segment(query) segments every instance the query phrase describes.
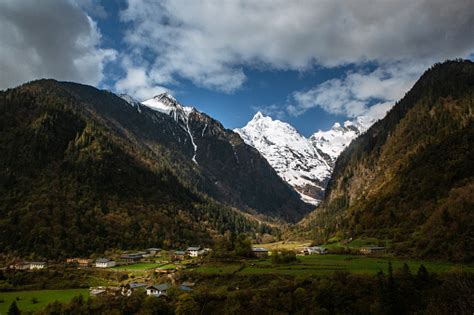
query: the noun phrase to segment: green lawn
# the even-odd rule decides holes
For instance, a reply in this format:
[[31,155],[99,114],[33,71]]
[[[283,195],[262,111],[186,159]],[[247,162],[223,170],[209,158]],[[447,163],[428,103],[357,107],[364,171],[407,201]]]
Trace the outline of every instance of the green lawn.
[[176,269],[176,265],[172,263],[168,263],[166,264],[158,266],[162,269]]
[[153,269],[159,266],[161,264],[155,263],[136,263],[138,264],[124,265],[120,266],[116,266],[112,268],[113,270],[132,271],[144,271],[149,269]]
[[321,255],[301,256],[297,257],[299,261],[295,263],[280,265],[273,265],[269,259],[249,261],[245,262],[245,267],[242,269],[242,263],[220,264],[205,264],[191,270],[198,272],[209,274],[223,274],[227,273],[248,274],[268,274],[303,275],[324,275],[333,273],[335,271],[346,271],[361,274],[375,274],[380,270],[387,271],[388,267],[388,262],[391,261],[394,269],[400,268],[406,262],[413,273],[416,273],[421,263],[431,272],[446,272],[463,269],[464,271],[474,272],[474,265],[465,266],[447,263],[424,261],[382,258],[362,256],[340,255],[331,255]]
[[[64,302],[70,301],[74,297],[82,294],[85,299],[89,296],[89,289],[67,289],[65,290],[42,290],[24,291],[4,292],[0,292],[0,300],[4,300],[0,305],[0,314],[2,315],[6,314],[11,303],[18,297],[19,297],[17,304],[20,310],[25,311],[31,311],[43,309],[48,304],[55,301]],[[38,302],[34,304],[31,302],[32,298],[36,298]]]

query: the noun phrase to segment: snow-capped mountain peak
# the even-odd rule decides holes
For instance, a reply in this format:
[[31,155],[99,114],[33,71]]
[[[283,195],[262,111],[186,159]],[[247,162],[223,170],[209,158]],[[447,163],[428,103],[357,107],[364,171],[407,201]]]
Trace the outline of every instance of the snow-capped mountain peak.
[[245,127],[235,130],[246,143],[254,147],[263,155],[278,174],[282,178],[297,190],[304,201],[317,204],[319,199],[315,197],[317,193],[315,189],[321,191],[325,185],[325,182],[321,182],[318,178],[327,178],[330,173],[330,167],[324,159],[317,151],[309,140],[302,135],[293,127],[287,123],[278,120],[274,120],[258,111],[250,122]]
[[168,93],[162,93],[148,100],[142,102],[142,104],[155,111],[171,116],[188,134],[192,145],[194,149],[194,155],[192,159],[197,165],[196,155],[197,147],[192,132],[189,125],[189,118],[191,113],[196,112],[195,108],[191,107],[183,106],[172,96]]
[[152,98],[148,100],[143,101],[142,104],[154,110],[170,115],[173,113],[177,114],[174,116],[179,116],[179,114],[183,114],[187,115],[195,109],[192,107],[187,107],[183,106],[172,96],[168,93],[163,93],[158,95],[157,95]]
[[342,125],[337,121],[330,130],[325,131],[319,130],[309,138],[305,137],[289,124],[272,118],[261,113],[257,112],[247,125],[234,131],[238,133],[245,142],[255,148],[263,155],[278,174],[282,178],[299,192],[304,201],[317,205],[323,196],[325,188],[333,169],[335,161],[340,153],[347,147],[352,140],[365,131],[373,124],[374,120],[367,117],[359,117],[353,121],[347,121]]
[[375,121],[375,120],[369,117],[361,116],[352,121],[345,121],[343,126],[337,122],[334,124],[330,130],[324,131],[320,130],[314,134],[309,138],[315,148],[329,157],[328,163],[333,164],[339,155],[350,143],[354,139],[367,130]]

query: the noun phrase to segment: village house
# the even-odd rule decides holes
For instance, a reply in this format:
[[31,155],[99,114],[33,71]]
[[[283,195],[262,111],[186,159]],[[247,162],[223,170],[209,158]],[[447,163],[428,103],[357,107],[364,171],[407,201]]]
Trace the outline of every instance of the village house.
[[385,253],[386,251],[385,247],[379,246],[371,246],[367,247],[362,247],[360,250],[361,253],[366,255],[377,254]]
[[46,262],[29,262],[29,269],[32,270],[44,269],[46,265]]
[[95,266],[98,268],[107,268],[114,267],[116,264],[116,262],[108,259],[106,258],[100,258],[96,260]]
[[122,287],[122,295],[126,296],[130,296],[134,291],[145,291],[146,289],[146,285],[145,283],[131,282],[126,285],[127,286]]
[[252,248],[252,251],[255,256],[259,258],[263,258],[268,257],[268,250],[264,248],[258,247],[254,247],[256,248]]
[[146,288],[146,294],[149,296],[157,296],[155,297],[166,296],[167,294],[167,290],[171,287],[170,285],[165,283],[166,284],[162,284],[149,286]]
[[203,248],[202,250],[201,247],[188,247],[186,250],[186,254],[194,258],[202,256],[205,252]]
[[106,288],[101,286],[98,287],[93,287],[89,288],[89,292],[90,296],[98,296],[106,293]]
[[121,289],[120,287],[112,287],[114,286],[107,287],[99,286],[97,287],[93,287],[89,288],[89,292],[90,296],[108,295],[109,296],[116,296],[120,295],[122,290]]
[[120,260],[123,262],[130,263],[134,263],[138,262],[144,257],[144,253],[132,253],[128,254],[124,254],[120,256]]
[[77,261],[78,265],[82,267],[88,267],[92,266],[93,262],[93,260],[91,259],[82,258],[78,258]]
[[9,267],[10,269],[21,270],[26,270],[30,269],[30,264],[28,262],[22,261],[14,261]]
[[175,260],[184,260],[186,256],[186,252],[184,251],[174,251],[174,253],[172,255],[172,259]]
[[39,262],[37,261],[35,262],[17,261],[15,262],[9,266],[11,269],[20,270],[35,270],[44,269],[46,266],[46,262]]
[[329,251],[325,248],[316,246],[311,246],[313,247],[306,247],[301,250],[301,254],[304,255],[322,254],[327,254],[328,252]]

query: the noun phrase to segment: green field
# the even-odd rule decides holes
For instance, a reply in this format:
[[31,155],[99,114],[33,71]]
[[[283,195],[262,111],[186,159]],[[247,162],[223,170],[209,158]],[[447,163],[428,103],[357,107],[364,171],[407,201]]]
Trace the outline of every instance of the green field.
[[[89,295],[89,289],[67,289],[65,290],[44,290],[24,291],[4,292],[0,292],[0,300],[4,301],[0,305],[0,315],[6,314],[11,303],[18,297],[17,304],[20,310],[25,311],[31,311],[43,309],[48,304],[55,301],[64,302],[70,301],[74,296],[82,295],[86,299]],[[33,298],[37,298],[37,303],[32,303]]]
[[324,275],[333,273],[335,271],[344,271],[361,274],[375,274],[380,270],[387,271],[389,260],[395,270],[400,267],[406,262],[414,274],[422,263],[430,272],[447,272],[461,269],[465,271],[474,272],[474,265],[465,266],[447,263],[398,259],[361,256],[343,255],[324,255],[298,256],[298,262],[289,264],[279,265],[273,265],[270,259],[266,259],[227,264],[211,263],[200,266],[191,270],[199,273],[212,274],[226,274],[230,273],[243,274],[277,274],[292,275],[296,276],[301,275]]
[[124,265],[120,266],[116,266],[112,268],[113,270],[130,271],[145,271],[151,269],[153,269],[161,265],[157,263],[138,263],[136,264]]

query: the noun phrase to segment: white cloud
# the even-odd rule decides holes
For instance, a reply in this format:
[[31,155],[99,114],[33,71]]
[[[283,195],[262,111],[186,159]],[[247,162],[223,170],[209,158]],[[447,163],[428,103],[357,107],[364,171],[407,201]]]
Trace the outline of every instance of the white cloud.
[[126,73],[126,77],[116,82],[115,89],[119,92],[128,94],[142,101],[146,100],[156,95],[160,94],[164,92],[169,92],[169,90],[164,87],[157,85],[153,84],[153,80],[152,80],[144,67],[135,67],[129,64],[129,62],[125,62]]
[[342,79],[332,79],[324,82],[309,90],[294,92],[291,98],[291,102],[286,107],[289,114],[295,116],[300,115],[312,108],[318,107],[330,113],[349,117],[368,116],[378,119],[383,117],[388,109],[408,91],[427,66],[422,64],[400,63],[393,63],[380,66],[372,71],[349,72]]
[[[315,65],[331,67],[353,63],[358,64],[370,61],[377,64],[384,64],[407,60],[425,64],[449,58],[464,57],[473,52],[472,29],[474,22],[474,2],[470,0],[451,1],[448,6],[444,0],[355,1],[335,0],[313,0],[291,1],[286,0],[240,1],[215,1],[165,0],[160,2],[149,0],[129,0],[127,9],[122,12],[122,20],[132,25],[124,38],[137,54],[150,53],[155,57],[146,73],[159,69],[164,78],[180,78],[189,79],[197,85],[229,92],[241,87],[245,81],[244,67],[301,70],[312,69]],[[367,81],[361,92],[370,90],[371,83]],[[359,104],[353,103],[354,111],[358,110]],[[379,92],[390,90],[388,86]]]
[[68,80],[96,85],[102,80],[104,67],[107,62],[115,59],[117,51],[110,49],[104,49],[100,48],[101,35],[92,19],[85,14],[78,6],[68,1],[44,0],[40,2],[33,0],[3,0],[0,4],[0,89],[12,87],[30,80],[47,77],[51,77],[59,80]]
[[94,17],[101,18],[99,19],[104,19],[108,17],[108,15],[104,7],[101,5],[99,0],[74,0],[75,2],[89,14]]

